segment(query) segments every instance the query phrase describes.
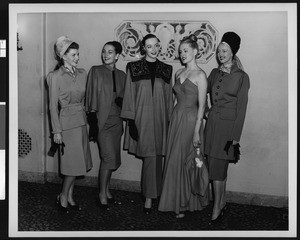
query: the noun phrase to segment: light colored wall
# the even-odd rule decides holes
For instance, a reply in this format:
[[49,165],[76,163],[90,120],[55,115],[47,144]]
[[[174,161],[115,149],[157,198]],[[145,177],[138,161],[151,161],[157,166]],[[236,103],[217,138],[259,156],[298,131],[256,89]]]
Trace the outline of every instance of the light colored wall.
[[18,28],[20,43],[24,50],[22,51],[18,51],[18,118],[18,128],[24,130],[31,137],[32,143],[32,149],[27,156],[19,158],[19,169],[26,171],[41,173],[45,172],[44,135],[44,90],[43,81],[44,75],[43,68],[43,64],[45,57],[43,54],[44,43],[43,42],[43,14],[18,14]]
[[[43,171],[43,165],[46,164],[46,172],[57,172],[57,158],[46,157],[41,144],[46,137],[46,151],[49,147],[48,130],[42,123],[45,116],[40,114],[45,105],[43,101],[43,89],[41,85],[46,73],[52,70],[56,63],[53,57],[53,46],[56,39],[62,35],[66,35],[80,44],[80,61],[79,65],[88,71],[92,65],[100,64],[100,51],[104,43],[114,39],[114,29],[124,20],[209,21],[219,32],[219,40],[225,31],[235,31],[241,36],[242,42],[238,55],[246,71],[249,75],[251,84],[249,95],[248,109],[241,141],[241,161],[235,165],[229,165],[228,190],[232,191],[279,196],[288,196],[288,92],[287,31],[287,16],[285,12],[237,12],[227,13],[210,12],[200,13],[69,13],[65,14],[57,13],[46,13],[45,20],[41,14],[21,14],[18,20],[20,32],[25,23],[31,23],[30,28],[26,28],[26,36],[21,36],[24,50],[18,53],[19,59],[19,126],[28,129],[35,140],[35,146],[29,159],[19,159],[19,166],[21,170],[30,171]],[[141,161],[122,151],[122,167],[112,175],[114,179],[140,181]],[[98,153],[95,143],[91,143],[94,166],[87,176],[97,176],[99,164]],[[208,76],[213,68],[217,66],[216,59],[212,60],[201,66]],[[118,69],[124,70],[127,62],[120,59],[117,64]],[[178,63],[171,63],[174,68],[174,72],[181,67]],[[40,69],[44,62],[44,71]],[[45,56],[41,50],[44,46]],[[41,35],[45,30],[44,39]],[[45,136],[41,134],[46,130]]]

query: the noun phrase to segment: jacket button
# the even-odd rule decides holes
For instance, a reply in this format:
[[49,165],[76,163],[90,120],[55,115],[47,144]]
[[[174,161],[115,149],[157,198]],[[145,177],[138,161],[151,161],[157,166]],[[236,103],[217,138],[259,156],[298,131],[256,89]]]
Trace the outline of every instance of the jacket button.
[[220,86],[218,84],[217,89],[220,89]]
[[220,79],[219,82],[222,82],[222,79]]
[[218,92],[216,92],[215,95],[218,95]]

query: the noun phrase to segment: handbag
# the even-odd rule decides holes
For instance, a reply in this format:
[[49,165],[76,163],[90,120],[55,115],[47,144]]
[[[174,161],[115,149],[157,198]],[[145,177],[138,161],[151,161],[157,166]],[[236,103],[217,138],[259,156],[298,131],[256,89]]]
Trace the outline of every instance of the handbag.
[[49,155],[47,156],[53,157],[54,157],[54,156],[58,149],[59,151],[60,149],[61,155],[64,155],[64,149],[65,145],[63,141],[61,144],[56,144],[58,143],[53,142],[47,154]]
[[197,195],[204,196],[205,196],[209,183],[208,170],[205,161],[204,156],[200,149],[201,148],[196,148],[195,151],[194,158],[191,165],[190,172],[191,190],[194,195],[199,194]]

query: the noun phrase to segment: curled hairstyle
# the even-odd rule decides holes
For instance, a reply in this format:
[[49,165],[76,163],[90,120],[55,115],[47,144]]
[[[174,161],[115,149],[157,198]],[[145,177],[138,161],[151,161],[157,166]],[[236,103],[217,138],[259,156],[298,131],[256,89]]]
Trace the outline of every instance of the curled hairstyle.
[[[58,63],[55,68],[55,70],[59,68],[59,67],[64,65],[64,61],[62,57],[61,59],[56,53],[57,52],[56,49],[56,45],[54,45],[55,59],[56,59]],[[64,54],[67,54],[71,49],[75,49],[78,50],[79,48],[79,44],[75,42],[72,42],[70,46],[67,49]]]
[[161,41],[153,34],[146,34],[148,35],[144,36],[140,44],[140,48],[139,48],[141,55],[145,55],[146,53],[145,48],[145,44],[146,40],[150,39],[151,38],[156,38],[158,41],[159,42]]
[[115,51],[117,54],[121,54],[123,49],[121,44],[117,41],[110,41],[106,43],[105,43],[104,47],[106,45],[110,45],[114,47]]
[[197,37],[193,34],[192,34],[188,36],[185,36],[180,42],[180,46],[184,43],[189,44],[190,47],[197,50],[197,54],[199,51],[199,47],[197,41],[198,41]]

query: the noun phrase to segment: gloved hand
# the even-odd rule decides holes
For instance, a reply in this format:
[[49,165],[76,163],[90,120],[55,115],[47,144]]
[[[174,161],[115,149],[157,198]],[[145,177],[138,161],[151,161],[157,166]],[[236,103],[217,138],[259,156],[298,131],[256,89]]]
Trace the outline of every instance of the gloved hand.
[[232,144],[232,141],[227,141],[226,146],[225,144],[224,150],[225,150],[227,155],[228,155],[229,149]]
[[94,143],[97,142],[98,134],[99,130],[97,117],[96,112],[91,112],[87,114],[87,120],[90,127],[89,130],[89,141],[93,141]]
[[240,144],[238,143],[232,146],[234,146],[234,156],[236,161],[240,160]]
[[227,142],[224,149],[226,152],[227,155],[231,146],[233,147],[233,151],[235,160],[236,163],[239,159],[240,161],[240,145],[239,143],[233,144],[233,141],[227,141]]
[[133,120],[129,120],[128,124],[129,126],[129,133],[131,137],[132,138],[136,141],[138,141],[139,137],[137,128],[135,124],[135,121]]
[[115,100],[116,105],[121,108],[122,108],[122,106],[123,98],[119,97],[118,96]]
[[64,154],[64,149],[65,145],[63,141],[62,144],[57,144],[58,143],[53,142],[48,152],[48,156],[54,157],[54,156],[56,152],[59,148],[60,145],[61,145],[61,152],[63,156]]

